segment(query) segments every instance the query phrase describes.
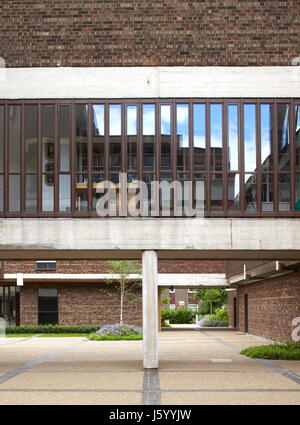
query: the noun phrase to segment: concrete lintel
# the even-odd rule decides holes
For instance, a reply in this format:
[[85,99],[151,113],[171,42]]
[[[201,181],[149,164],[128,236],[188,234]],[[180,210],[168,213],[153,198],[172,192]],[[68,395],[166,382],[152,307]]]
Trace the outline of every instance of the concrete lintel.
[[23,99],[90,98],[142,98],[205,97],[220,98],[227,97],[231,98],[268,97],[300,97],[300,68],[293,66],[223,67],[191,67],[175,66],[173,67],[57,67],[4,68],[0,69],[0,80],[6,82],[0,86],[0,99]]
[[155,250],[158,254],[158,258],[174,259],[178,258],[197,259],[251,259],[300,260],[300,234],[299,230],[300,220],[296,218],[286,219],[253,219],[225,219],[169,218],[164,219],[154,218],[119,218],[115,219],[109,218],[65,218],[41,219],[37,218],[15,219],[0,219],[0,259],[77,259],[83,258],[98,259],[103,258],[140,259],[144,250]]

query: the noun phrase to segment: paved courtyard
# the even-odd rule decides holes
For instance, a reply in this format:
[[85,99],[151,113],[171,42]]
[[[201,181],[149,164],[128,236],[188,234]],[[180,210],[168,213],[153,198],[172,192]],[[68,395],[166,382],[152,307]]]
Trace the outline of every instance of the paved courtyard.
[[238,353],[244,347],[269,343],[267,340],[234,331],[226,331],[172,330],[159,333],[159,371],[144,371],[142,364],[142,341],[113,341],[101,342],[89,341],[85,338],[40,338],[36,337],[22,338],[8,338],[0,340],[0,404],[36,404],[41,405],[56,404],[111,404],[153,405],[260,404],[281,404],[300,405],[300,361],[261,361],[247,358]]

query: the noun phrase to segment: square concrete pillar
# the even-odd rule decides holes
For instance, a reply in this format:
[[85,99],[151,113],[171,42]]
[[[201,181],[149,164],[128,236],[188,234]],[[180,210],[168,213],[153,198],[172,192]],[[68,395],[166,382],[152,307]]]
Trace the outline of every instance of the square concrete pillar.
[[143,295],[143,360],[144,368],[149,369],[158,368],[158,292],[157,281],[158,283],[157,254],[155,251],[144,251],[142,257],[142,273]]

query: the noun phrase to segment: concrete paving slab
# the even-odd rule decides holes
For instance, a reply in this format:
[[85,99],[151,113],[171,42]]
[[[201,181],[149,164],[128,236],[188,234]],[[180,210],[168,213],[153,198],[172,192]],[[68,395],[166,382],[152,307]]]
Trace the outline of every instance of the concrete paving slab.
[[73,372],[55,374],[33,373],[28,373],[28,372],[17,376],[2,384],[0,389],[53,389],[57,390],[66,389],[77,389],[81,390],[88,389],[97,389],[101,390],[105,389],[114,390],[138,390],[142,389],[143,383],[143,372],[137,373],[139,372],[117,374],[109,372],[105,374],[71,373]]
[[300,392],[286,392],[282,391],[278,392],[263,392],[259,391],[257,392],[214,392],[210,393],[204,392],[190,392],[162,393],[161,399],[163,405],[182,405],[184,399],[184,404],[189,405],[300,405]]
[[0,392],[0,405],[140,405],[141,399],[141,394],[138,392],[119,392],[115,393],[109,392],[49,392],[34,391],[28,392]]
[[265,374],[253,372],[252,374],[235,373],[233,374],[221,372],[211,373],[203,372],[199,373],[195,372],[173,373],[160,372],[160,385],[162,390],[167,389],[232,389],[236,390],[241,389],[300,389],[298,384],[277,373],[269,373]]

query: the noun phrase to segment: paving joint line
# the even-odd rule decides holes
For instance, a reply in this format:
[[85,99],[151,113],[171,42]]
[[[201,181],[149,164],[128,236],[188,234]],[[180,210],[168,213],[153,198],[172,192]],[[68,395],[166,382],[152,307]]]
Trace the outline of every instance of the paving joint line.
[[4,383],[18,375],[21,374],[29,369],[47,361],[48,360],[70,349],[75,346],[82,344],[86,342],[84,339],[83,341],[77,342],[65,348],[58,350],[57,350],[42,357],[38,359],[36,359],[18,368],[8,372],[1,376],[0,377],[0,384]]
[[30,340],[31,339],[35,338],[43,334],[37,334],[35,335],[31,335],[33,336],[23,338],[19,340],[5,343],[4,344],[0,344],[0,349],[3,346],[11,345],[14,344]]
[[144,405],[161,405],[161,394],[160,385],[159,374],[158,370],[155,370],[151,371],[144,371],[143,387],[142,394],[142,399],[141,404]]

